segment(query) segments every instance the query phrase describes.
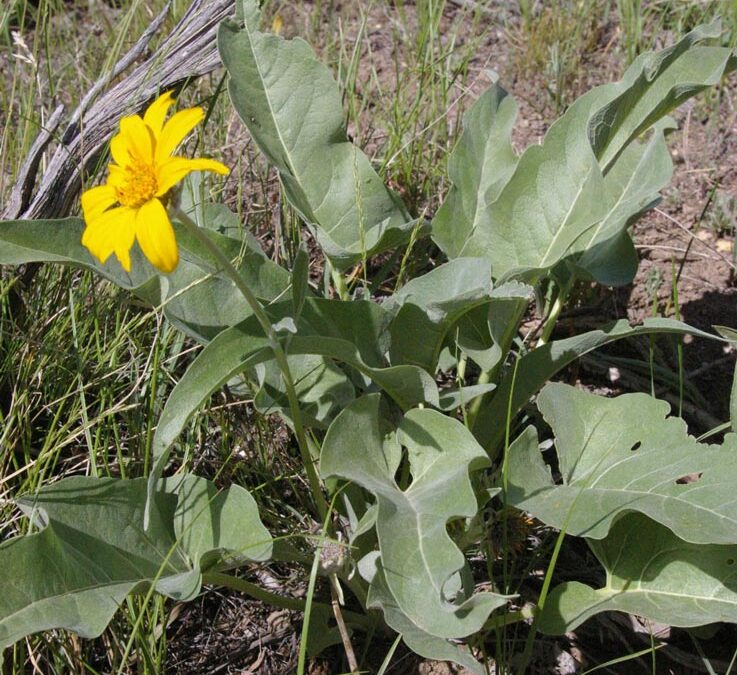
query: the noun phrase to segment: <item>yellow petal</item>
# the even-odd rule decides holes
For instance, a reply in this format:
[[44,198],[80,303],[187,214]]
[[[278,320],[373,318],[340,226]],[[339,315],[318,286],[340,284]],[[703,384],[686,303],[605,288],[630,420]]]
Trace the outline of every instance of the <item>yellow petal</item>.
[[155,162],[157,166],[163,164],[195,126],[204,118],[204,111],[200,108],[188,108],[180,111],[174,114],[164,125],[160,136],[157,140],[155,155]]
[[174,104],[173,92],[167,91],[151,103],[144,114],[143,121],[149,128],[153,134],[154,138],[157,140],[161,133],[166,115],[169,109]]
[[151,132],[140,116],[136,115],[132,115],[121,119],[120,126],[120,135],[123,141],[121,147],[126,149],[132,161],[144,163],[149,165],[153,163],[154,149],[153,137]]
[[89,221],[94,219],[116,203],[117,199],[114,191],[112,187],[108,185],[102,185],[84,191],[81,197],[81,203],[85,220]]
[[136,210],[126,207],[119,207],[104,212],[91,219],[86,221],[87,225],[82,236],[82,244],[103,264],[114,251],[124,270],[130,271],[130,260],[129,251],[133,244],[135,233],[135,222]]
[[108,171],[107,184],[113,188],[123,188],[126,184],[128,179],[125,169],[115,164],[108,164]]
[[112,137],[110,144],[110,151],[113,159],[119,166],[125,166],[129,164],[131,160],[129,154],[127,144],[120,133]]
[[169,273],[175,269],[178,263],[178,250],[174,231],[165,208],[158,199],[153,199],[145,203],[138,211],[135,226],[136,237],[145,256],[157,269],[165,273]]
[[176,184],[192,171],[211,171],[223,175],[228,175],[229,169],[223,164],[214,160],[201,158],[191,159],[180,157],[171,157],[157,169],[157,180],[158,190],[155,196],[163,196]]

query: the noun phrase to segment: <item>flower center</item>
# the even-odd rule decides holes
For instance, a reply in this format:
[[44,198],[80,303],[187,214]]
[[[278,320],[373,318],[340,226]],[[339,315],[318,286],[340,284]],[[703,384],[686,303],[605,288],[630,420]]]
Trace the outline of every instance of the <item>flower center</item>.
[[124,167],[125,174],[121,185],[115,188],[116,195],[118,200],[121,205],[133,208],[138,208],[153,198],[157,191],[158,187],[156,175],[153,166],[143,163],[137,162]]

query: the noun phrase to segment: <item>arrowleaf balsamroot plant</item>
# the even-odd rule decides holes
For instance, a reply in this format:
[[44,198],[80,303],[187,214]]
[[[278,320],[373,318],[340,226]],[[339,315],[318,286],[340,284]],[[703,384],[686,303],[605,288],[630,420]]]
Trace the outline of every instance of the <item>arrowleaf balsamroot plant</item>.
[[[341,642],[350,656],[352,641],[394,630],[417,655],[456,662],[481,675],[500,629],[525,622],[529,638],[518,667],[523,673],[536,633],[564,634],[600,610],[622,610],[680,627],[737,620],[737,593],[732,566],[737,556],[737,505],[731,493],[737,477],[737,436],[728,433],[721,447],[698,444],[664,403],[638,393],[611,400],[548,381],[573,361],[612,340],[662,333],[728,341],[671,319],[650,319],[635,327],[621,321],[561,340],[552,339],[555,322],[578,282],[630,283],[638,263],[628,227],[656,203],[673,172],[665,135],[675,127],[667,113],[735,69],[735,54],[720,45],[720,24],[700,26],[666,49],[637,56],[620,81],[594,88],[573,103],[538,144],[517,155],[510,140],[517,103],[497,82],[466,111],[461,135],[449,158],[450,191],[432,221],[416,221],[345,133],[339,88],[305,42],[262,31],[257,2],[243,0],[235,18],[222,22],[217,39],[232,104],[260,150],[278,173],[284,194],[320,247],[328,268],[322,295],[309,284],[307,252],[300,248],[290,271],[271,261],[225,206],[201,199],[201,170],[227,174],[220,162],[173,156],[178,144],[203,116],[196,108],[182,111],[163,122],[174,98],[165,93],[143,115],[125,117],[109,148],[113,158],[107,183],[82,195],[84,219],[0,222],[0,263],[58,262],[90,268],[153,305],[163,305],[165,318],[203,347],[171,392],[152,438],[153,468],[146,476],[128,479],[69,477],[16,500],[35,528],[1,546],[0,649],[38,631],[64,627],[88,638],[100,634],[127,594],[156,592],[180,601],[196,597],[203,582],[225,584],[293,609],[297,600],[274,595],[224,571],[272,559],[311,569],[329,578],[336,600],[332,607],[311,594],[301,657]],[[323,524],[317,553],[310,530],[276,547],[249,492],[236,484],[225,490],[168,463],[192,415],[226,382],[264,412],[280,415],[295,434],[308,480],[305,520]],[[576,580],[550,587],[559,545],[548,563],[549,574],[533,608],[521,605],[517,580],[496,563],[500,543],[489,536],[514,506],[554,529],[585,540],[601,564],[606,583],[598,589]],[[422,238],[431,237],[445,261],[377,301],[359,275],[344,275],[350,266]],[[536,405],[553,433],[559,476],[551,471],[540,434],[524,411],[537,394]],[[516,339],[529,302],[543,297],[544,325],[538,342]],[[328,538],[342,553],[329,560],[319,553]],[[167,195],[183,180],[176,205]],[[701,475],[694,485],[678,481],[687,474]],[[329,625],[334,611],[343,631]]]

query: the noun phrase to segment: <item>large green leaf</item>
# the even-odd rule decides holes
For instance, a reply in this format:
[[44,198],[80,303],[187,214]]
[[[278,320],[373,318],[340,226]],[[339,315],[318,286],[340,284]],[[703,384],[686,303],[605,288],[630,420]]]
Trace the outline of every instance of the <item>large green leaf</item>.
[[146,501],[146,479],[125,480],[82,477],[67,478],[41,489],[37,495],[22,498],[19,506],[44,528],[38,533],[12,539],[0,546],[0,566],[3,592],[0,596],[0,650],[31,633],[54,628],[66,628],[88,638],[100,635],[126,594],[144,592],[153,585],[162,594],[180,600],[192,599],[200,590],[202,571],[250,560],[261,561],[271,557],[271,538],[259,519],[256,503],[245,489],[235,486],[221,492],[210,482],[188,474],[164,481],[155,492],[149,511],[149,527],[144,533],[143,514]]
[[[180,254],[180,262],[173,274],[161,275],[149,264],[136,245],[131,254],[131,273],[126,273],[112,255],[105,265],[100,265],[81,244],[84,222],[76,217],[59,220],[20,221],[0,222],[0,264],[17,265],[32,262],[52,262],[76,265],[91,269],[123,288],[131,291],[154,306],[163,305],[166,316],[176,326],[199,341],[206,342],[224,328],[239,322],[251,314],[251,310],[231,281],[220,273],[208,252],[202,251],[185,229],[174,223]],[[270,301],[282,295],[289,286],[289,272],[269,260],[250,237],[239,240],[211,231],[209,235],[231,259],[236,259],[239,271],[257,297]]]
[[512,280],[493,289],[488,304],[476,307],[462,316],[455,329],[454,337],[460,349],[477,363],[483,371],[490,371],[502,364],[519,329],[519,322],[534,293],[533,287]]
[[643,53],[629,67],[620,82],[600,87],[605,104],[597,109],[590,121],[588,131],[592,146],[604,171],[608,172],[627,145],[672,110],[707,87],[717,85],[723,76],[737,68],[737,58],[732,50],[713,45],[722,34],[721,22],[717,19],[710,24],[698,26],[674,45],[655,53]]
[[619,320],[609,326],[566,339],[549,342],[520,357],[503,378],[490,400],[484,403],[471,429],[482,446],[493,449],[504,439],[508,410],[514,416],[543,386],[550,378],[577,358],[612,341],[640,335],[661,334],[690,335],[712,339],[720,339],[719,337],[694,328],[679,321],[662,318],[648,318],[641,325],[632,326],[625,320]]
[[247,0],[248,9],[243,29],[233,21],[222,22],[218,35],[218,45],[221,57],[230,76],[229,91],[233,105],[261,150],[278,171],[288,199],[314,233],[324,252],[338,268],[344,268],[363,257],[398,245],[406,241],[415,225],[397,197],[388,190],[363,153],[346,138],[339,90],[329,70],[317,60],[308,44],[301,39],[285,40],[277,35],[258,32],[254,0]]
[[[459,573],[467,567],[464,556],[445,530],[449,518],[475,516],[478,507],[468,473],[489,464],[488,458],[461,422],[427,408],[409,410],[395,431],[381,414],[381,395],[371,394],[358,399],[335,419],[324,440],[320,461],[320,470],[323,478],[338,477],[354,482],[374,494],[378,505],[375,525],[386,586],[402,613],[420,632],[443,638],[463,637],[479,630],[493,610],[506,602],[507,597],[492,593],[481,593],[467,597],[458,586]],[[412,479],[411,486],[401,490],[394,478],[402,460],[402,447],[406,448]]]
[[441,661],[450,661],[460,665],[475,675],[483,675],[487,672],[480,663],[474,659],[467,647],[453,643],[443,638],[431,635],[422,631],[401,611],[387,586],[380,560],[376,559],[376,566],[367,597],[367,607],[381,610],[387,624],[393,629],[402,635],[403,640],[409,649],[423,657]]
[[513,172],[518,160],[511,144],[511,134],[517,111],[516,101],[503,89],[495,84],[486,90],[468,110],[463,118],[463,131],[448,160],[448,175],[452,185],[445,200],[432,221],[432,236],[440,248],[452,259],[462,255],[463,245],[477,227],[482,227],[490,206],[496,199]]
[[[310,354],[292,355],[288,356],[290,372],[294,381],[304,424],[311,427],[326,428],[338,412],[349,404],[354,398],[354,388],[348,377],[339,366],[328,357]],[[261,413],[268,414],[277,412],[285,419],[291,421],[291,413],[281,371],[274,360],[261,364],[256,370],[259,388],[253,399],[254,405]]]
[[575,535],[598,539],[605,537],[616,520],[628,511],[638,511],[672,530],[679,539],[698,544],[737,544],[737,502],[734,498],[734,486],[737,481],[737,436],[729,435],[722,446],[701,444],[687,434],[686,422],[676,417],[667,417],[670,405],[644,394],[625,394],[613,399],[601,397],[561,384],[548,384],[538,397],[538,407],[553,430],[561,480],[559,485],[554,482],[537,447],[535,433],[528,432],[510,448],[508,501],[548,524]]
[[390,326],[391,339],[390,358],[393,365],[412,364],[417,365],[432,373],[436,369],[440,353],[454,324],[464,315],[475,307],[488,303],[492,290],[490,261],[483,258],[458,258],[442,265],[424,275],[411,280],[382,305],[396,314]]
[[737,584],[735,580],[737,546],[692,544],[681,540],[668,529],[639,513],[630,513],[616,522],[605,539],[590,541],[591,548],[606,570],[606,585],[596,590],[579,582],[564,583],[552,590],[539,617],[539,629],[545,633],[558,634],[573,630],[589,617],[602,611],[617,610],[627,612],[673,626],[688,627],[699,626],[722,621],[737,623]]
[[[363,301],[349,302],[306,298],[296,333],[287,337],[290,356],[310,354],[325,356],[348,365],[392,396],[401,407],[408,408],[421,402],[439,406],[438,390],[434,380],[424,371],[414,366],[384,367],[381,351],[387,343],[386,326],[389,317],[377,304]],[[216,390],[234,376],[273,358],[268,342],[255,318],[251,317],[242,323],[224,331],[202,350],[172,392],[161,415],[153,441],[154,455],[161,458],[181,432],[187,420],[209,397]],[[292,307],[291,302],[269,308],[273,318],[290,314]]]
[[672,124],[667,118],[655,127],[648,142],[634,141],[627,146],[604,179],[604,187],[610,207],[605,217],[592,231],[584,234],[573,248],[581,253],[576,262],[578,266],[585,270],[600,283],[615,286],[630,284],[635,275],[639,261],[634,245],[627,231],[628,226],[659,201],[659,191],[669,184],[672,174],[672,160],[663,134]]
[[[719,35],[720,29],[716,24],[696,29],[670,49],[640,57],[630,66],[621,82],[597,87],[578,99],[550,129],[541,145],[528,148],[519,160],[512,175],[492,203],[479,200],[480,212],[475,214],[473,228],[454,226],[465,219],[455,197],[440,221],[435,223],[433,235],[449,256],[486,256],[491,260],[496,278],[518,273],[533,279],[569,256],[582,253],[590,246],[598,249],[589,263],[592,273],[620,282],[630,274],[632,265],[631,249],[623,235],[629,222],[653,201],[654,192],[669,178],[669,169],[662,161],[662,154],[651,160],[651,153],[638,151],[637,163],[622,154],[632,141],[690,96],[719,81],[723,74],[736,65],[729,49],[698,44]],[[490,159],[486,151],[465,158],[478,164],[474,172],[467,172],[456,187],[461,194],[485,189],[478,177]],[[631,185],[620,178],[604,180],[621,159],[620,175],[634,170],[648,178],[642,185]],[[482,148],[486,134],[468,124],[469,143]],[[618,262],[612,255],[627,254],[625,269],[618,269]]]

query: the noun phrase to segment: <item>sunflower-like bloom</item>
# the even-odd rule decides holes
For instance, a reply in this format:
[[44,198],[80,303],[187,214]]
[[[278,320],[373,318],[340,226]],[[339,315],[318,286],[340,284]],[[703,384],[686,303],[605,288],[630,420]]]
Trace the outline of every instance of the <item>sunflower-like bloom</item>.
[[171,92],[166,92],[148,107],[142,119],[139,115],[124,117],[120,122],[120,131],[111,139],[110,148],[113,161],[109,166],[109,175],[105,184],[85,191],[80,199],[86,225],[81,243],[103,264],[114,251],[121,265],[126,271],[130,271],[130,251],[136,239],[146,258],[161,272],[168,273],[176,268],[179,258],[175,235],[166,209],[167,195],[174,186],[192,171],[212,171],[222,175],[229,174],[228,168],[219,162],[204,158],[192,159],[173,155],[175,149],[204,117],[202,108],[192,108],[181,110],[164,122],[169,109],[174,102]]

